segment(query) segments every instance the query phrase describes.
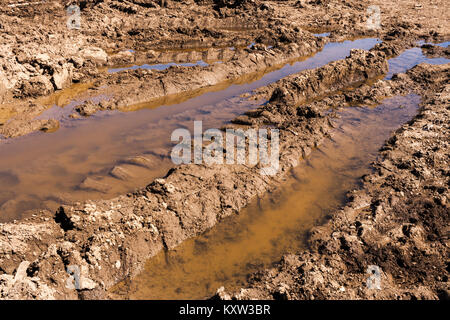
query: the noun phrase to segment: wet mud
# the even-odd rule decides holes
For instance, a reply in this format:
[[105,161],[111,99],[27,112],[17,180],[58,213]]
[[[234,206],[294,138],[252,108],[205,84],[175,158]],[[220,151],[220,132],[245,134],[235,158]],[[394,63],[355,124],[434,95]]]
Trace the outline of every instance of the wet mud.
[[[394,7],[390,2],[374,1],[382,13],[379,28],[368,28],[367,2],[359,1],[165,1],[81,1],[81,29],[67,29],[66,3],[59,1],[18,5],[12,0],[0,7],[0,186],[0,299],[204,298],[271,299],[441,299],[449,298],[447,255],[448,208],[449,38],[447,1],[398,1]],[[280,133],[280,169],[275,176],[261,175],[261,165],[217,165],[193,164],[174,166],[169,157],[171,130],[180,127],[191,129],[193,120],[203,120],[205,128],[278,129]],[[372,290],[364,286],[369,265],[380,267],[383,290]],[[67,287],[68,269],[79,269],[79,288]],[[218,252],[230,257],[224,260],[214,255]]]
[[219,287],[224,286],[228,289],[236,289],[245,284],[249,274],[270,266],[281,258],[283,254],[306,249],[306,242],[308,231],[345,203],[347,191],[358,186],[360,177],[370,172],[370,163],[376,159],[377,151],[393,130],[411,119],[417,113],[420,97],[413,95],[388,99],[375,108],[350,107],[338,112],[335,127],[330,133],[331,138],[315,149],[306,160],[290,172],[282,186],[271,193],[255,200],[237,215],[225,219],[215,227],[198,237],[188,240],[172,251],[165,251],[150,259],[142,273],[130,282],[121,283],[111,290],[117,298],[138,299],[203,299],[211,297]]
[[[51,134],[39,133],[11,140],[0,146],[1,157],[0,164],[5,169],[0,175],[12,175],[17,178],[17,183],[6,186],[0,193],[0,221],[9,221],[31,213],[26,211],[37,209],[47,209],[54,212],[60,205],[91,199],[108,199],[144,186],[150,181],[165,174],[172,165],[169,155],[173,145],[170,139],[171,132],[180,127],[191,127],[193,119],[202,121],[205,128],[219,128],[225,125],[233,118],[259,106],[262,102],[254,99],[250,100],[239,96],[250,93],[254,89],[271,83],[290,74],[324,65],[331,61],[342,59],[355,47],[369,49],[377,43],[377,39],[363,39],[341,43],[328,43],[320,53],[285,65],[273,71],[254,75],[237,82],[226,83],[204,92],[197,92],[192,95],[175,95],[169,98],[140,105],[140,111],[121,113],[111,111],[82,119],[74,119],[70,117],[75,109],[81,107],[81,102],[74,101],[66,105],[60,103],[37,117],[41,121],[48,121],[53,118],[58,118],[60,125],[58,131]],[[134,157],[145,157],[149,163],[144,166],[132,162]],[[119,170],[123,171],[120,176],[113,173]]]

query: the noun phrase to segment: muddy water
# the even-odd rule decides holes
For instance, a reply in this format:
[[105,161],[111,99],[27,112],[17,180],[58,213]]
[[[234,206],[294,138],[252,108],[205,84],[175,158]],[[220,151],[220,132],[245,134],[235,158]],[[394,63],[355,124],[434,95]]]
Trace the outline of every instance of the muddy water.
[[[81,95],[88,89],[92,86],[92,83],[77,83],[79,84],[74,84],[68,88],[54,92],[52,95],[45,97],[41,97],[35,100],[35,104],[50,108],[52,106],[69,107],[75,97],[77,97]],[[14,110],[14,106],[10,104],[0,105],[0,125],[6,123],[9,119],[15,115]]]
[[313,35],[317,37],[326,37],[330,35],[332,33],[328,32],[323,32],[325,33],[314,33]]
[[395,97],[374,108],[351,107],[339,113],[341,117],[332,139],[327,141],[318,149],[313,151],[310,157],[291,172],[291,176],[281,189],[251,204],[237,216],[229,217],[203,235],[185,242],[172,252],[162,252],[148,262],[143,273],[129,283],[121,283],[112,290],[119,298],[144,299],[200,299],[209,297],[222,285],[229,289],[243,286],[248,274],[269,266],[280,259],[283,254],[295,252],[304,248],[307,231],[313,226],[324,219],[326,214],[344,204],[346,192],[357,186],[359,178],[370,170],[370,163],[375,159],[378,149],[389,136],[392,131],[413,117],[417,110],[420,97],[413,95],[405,97]]
[[[398,56],[389,60],[389,71],[385,79],[391,79],[394,73],[399,73],[404,72],[409,69],[421,63],[425,62],[431,64],[443,64],[450,63],[450,59],[444,58],[427,58],[423,53],[421,48],[415,48],[406,50]],[[445,46],[446,42],[441,44],[435,44],[438,45]]]
[[[160,104],[172,106],[165,108],[155,108],[155,104],[150,104],[146,108],[131,113],[103,112],[83,120],[72,120],[66,117],[60,120],[61,126],[59,130],[53,133],[37,133],[0,143],[0,222],[19,218],[26,210],[37,209],[48,209],[52,211],[60,204],[99,198],[107,199],[145,185],[154,178],[165,174],[172,164],[167,155],[172,146],[170,139],[171,132],[176,128],[192,126],[194,120],[203,120],[204,128],[218,128],[231,119],[247,110],[257,107],[260,102],[241,99],[239,95],[270,83],[290,74],[309,68],[314,68],[345,57],[352,48],[369,49],[377,43],[377,39],[362,39],[340,43],[329,43],[323,50],[312,57],[286,65],[279,69],[266,74],[257,74],[235,84],[229,83],[214,87],[215,91],[203,93],[198,96],[186,94],[165,100]],[[127,157],[143,154],[148,156],[154,165],[148,168],[123,163]],[[117,179],[109,173],[117,165],[121,165],[130,175],[125,179]],[[72,113],[70,108],[54,107],[41,117],[52,116],[58,113]]]

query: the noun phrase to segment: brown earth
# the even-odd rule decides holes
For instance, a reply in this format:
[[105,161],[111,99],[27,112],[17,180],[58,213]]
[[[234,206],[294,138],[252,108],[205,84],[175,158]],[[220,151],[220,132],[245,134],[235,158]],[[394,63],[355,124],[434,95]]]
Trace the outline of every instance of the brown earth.
[[450,56],[450,48],[448,47],[443,47],[430,44],[425,44],[421,46],[422,50],[426,56],[430,58],[443,57],[449,58]]
[[[363,36],[378,36],[385,42],[370,51],[356,50],[346,59],[288,77],[256,92],[271,98],[269,103],[234,120],[230,127],[271,125],[280,130],[280,171],[275,177],[261,176],[259,166],[233,165],[229,166],[181,165],[170,171],[164,179],[157,179],[143,189],[111,200],[93,201],[62,207],[55,213],[44,211],[35,216],[11,223],[0,224],[0,298],[106,298],[108,289],[118,282],[138,273],[147,259],[161,250],[170,250],[186,239],[202,233],[226,216],[237,213],[253,198],[279,186],[288,170],[309,154],[332,130],[334,115],[326,112],[331,106],[376,103],[386,97],[414,92],[423,96],[423,105],[419,115],[394,134],[381,151],[382,159],[374,165],[374,174],[364,177],[364,188],[352,193],[348,206],[334,215],[327,224],[312,231],[309,251],[287,256],[277,267],[253,276],[248,289],[229,294],[222,290],[217,294],[222,298],[421,298],[448,297],[448,268],[446,260],[448,234],[448,92],[448,66],[421,65],[390,80],[375,81],[387,71],[386,58],[414,45],[415,40],[438,41],[448,40],[448,2],[400,1],[394,6],[380,1],[382,18],[380,31],[367,31],[366,24],[368,3],[360,1],[171,1],[161,7],[157,2],[141,0],[77,1],[82,10],[82,29],[67,31],[66,1],[52,1],[37,5],[2,6],[0,10],[0,104],[0,134],[11,138],[38,130],[56,130],[57,120],[44,121],[33,119],[47,108],[54,97],[77,82],[84,85],[79,91],[72,90],[63,97],[88,100],[91,96],[106,95],[105,101],[81,107],[78,112],[86,116],[102,109],[117,109],[169,94],[205,87],[255,72],[319,50],[327,42]],[[225,60],[208,67],[173,67],[163,71],[130,71],[108,74],[103,69],[108,66],[164,61],[158,50],[173,48],[225,48],[231,46],[238,48],[232,56],[211,56],[211,60]],[[383,291],[369,292],[363,285],[368,264],[379,265],[383,271]],[[72,265],[81,266],[80,290],[67,289],[68,274],[65,269]],[[308,32],[331,31],[330,36],[320,41]],[[430,55],[444,56],[443,50],[423,48]],[[252,50],[240,48],[253,41],[257,43]]]

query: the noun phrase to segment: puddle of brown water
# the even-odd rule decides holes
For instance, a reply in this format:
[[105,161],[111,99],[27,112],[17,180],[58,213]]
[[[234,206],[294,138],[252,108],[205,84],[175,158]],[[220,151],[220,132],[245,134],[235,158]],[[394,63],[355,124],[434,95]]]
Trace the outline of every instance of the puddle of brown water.
[[[392,79],[393,74],[405,72],[409,69],[421,63],[425,62],[431,64],[443,64],[450,63],[450,59],[444,58],[428,58],[425,56],[420,48],[415,47],[410,49],[406,50],[398,56],[389,60],[389,71],[387,75],[386,74],[386,79]],[[439,45],[444,45],[442,44],[436,44]]]
[[[158,98],[148,102],[127,106],[119,110],[124,111],[134,111],[146,108],[155,108],[164,105],[171,105],[181,103],[189,99],[203,95],[209,102],[207,103],[213,103],[210,97],[214,96],[214,101],[219,101],[231,97],[237,96],[243,93],[249,92],[257,88],[267,85],[287,76],[307,69],[311,69],[322,66],[332,61],[345,58],[353,48],[370,49],[380,40],[372,38],[365,39],[359,39],[352,41],[345,41],[338,43],[328,43],[323,50],[309,57],[302,57],[291,61],[285,64],[271,67],[261,72],[247,74],[239,78],[235,79],[212,86],[180,94],[166,96],[161,98]],[[197,102],[191,101],[195,104]]]
[[[249,101],[238,97],[243,93],[268,84],[288,75],[305,69],[318,67],[334,60],[344,58],[353,47],[370,49],[377,41],[376,39],[364,39],[336,44],[330,43],[323,50],[307,60],[299,61],[267,74],[254,74],[243,78],[234,84],[223,84],[207,90],[221,90],[216,92],[199,91],[193,97],[186,93],[173,98],[169,101],[163,99],[162,103],[175,103],[169,108],[155,108],[154,102],[129,108],[150,107],[132,113],[102,112],[92,117],[76,121],[65,118],[60,120],[61,126],[59,130],[50,134],[36,133],[15,139],[0,145],[0,222],[19,218],[26,210],[39,209],[48,209],[53,211],[61,204],[90,199],[108,199],[144,186],[154,178],[164,175],[172,165],[169,159],[158,156],[158,154],[167,154],[172,146],[170,139],[171,132],[176,128],[192,126],[194,120],[202,120],[204,128],[218,128],[241,113],[258,106],[259,101]],[[135,166],[126,166],[133,177],[128,180],[120,180],[109,175],[110,169],[132,155],[156,154],[154,167],[149,169]],[[95,180],[107,189],[101,191],[81,189],[82,183],[88,177]],[[67,110],[55,106],[56,110],[49,110],[49,114]]]
[[395,97],[374,108],[351,107],[340,112],[341,117],[332,139],[328,140],[305,161],[292,171],[291,176],[280,190],[252,203],[237,216],[229,217],[201,236],[186,241],[173,251],[161,253],[148,261],[144,272],[130,282],[117,285],[112,291],[119,298],[142,299],[201,299],[209,297],[222,285],[229,289],[243,286],[248,274],[269,266],[280,259],[283,254],[292,253],[305,248],[305,240],[307,232],[311,227],[322,221],[326,214],[344,205],[346,192],[357,186],[359,178],[370,170],[370,163],[375,159],[378,149],[389,136],[391,132],[412,118],[417,111],[420,98],[414,95],[404,97]]
[[[73,84],[68,88],[61,90],[56,91],[52,94],[48,96],[36,99],[35,103],[38,105],[41,105],[47,108],[54,106],[59,107],[64,107],[70,104],[75,97],[78,97],[89,89],[93,85],[90,83],[80,83],[78,84]],[[6,123],[9,119],[15,115],[14,109],[16,108],[15,103],[6,104],[0,105],[0,125]],[[21,104],[24,102],[17,102]]]

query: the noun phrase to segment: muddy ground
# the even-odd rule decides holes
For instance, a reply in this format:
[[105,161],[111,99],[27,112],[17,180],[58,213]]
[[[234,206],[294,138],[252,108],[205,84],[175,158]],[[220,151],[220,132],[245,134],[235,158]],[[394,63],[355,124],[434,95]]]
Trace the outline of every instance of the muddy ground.
[[[334,113],[327,110],[360,103],[377,104],[387,97],[415,92],[423,97],[423,107],[414,120],[395,133],[380,152],[382,159],[374,164],[374,173],[363,178],[365,187],[350,194],[348,206],[331,216],[326,224],[311,231],[309,250],[287,256],[274,268],[252,276],[246,289],[236,292],[219,289],[218,297],[286,299],[367,298],[448,298],[448,174],[449,66],[420,65],[389,80],[379,80],[387,71],[387,58],[415,45],[417,41],[437,42],[448,41],[448,3],[444,1],[398,1],[395,5],[374,1],[381,9],[381,29],[367,30],[367,3],[363,1],[168,1],[164,4],[150,0],[77,1],[81,8],[81,29],[68,31],[66,11],[69,1],[49,1],[44,4],[8,6],[21,1],[8,1],[0,8],[0,122],[0,134],[10,143],[16,137],[38,130],[57,131],[59,119],[35,120],[36,116],[51,106],[56,94],[66,100],[76,99],[86,102],[73,111],[72,117],[88,116],[106,109],[136,109],[135,105],[172,94],[181,94],[241,78],[319,51],[328,42],[368,36],[377,36],[384,42],[369,51],[355,50],[345,59],[288,77],[256,91],[253,98],[266,97],[268,103],[233,120],[227,127],[257,127],[270,125],[280,130],[280,171],[273,177],[259,175],[260,166],[234,165],[227,166],[183,165],[175,167],[164,178],[153,181],[145,188],[110,200],[94,201],[61,207],[56,213],[42,211],[22,220],[0,225],[0,297],[26,299],[106,298],[113,285],[138,273],[147,259],[209,229],[226,216],[237,213],[253,199],[279,186],[289,170],[332,133]],[[172,61],[191,62],[201,57],[192,48],[202,48],[201,59],[211,63],[206,67],[172,67],[162,71],[140,69],[109,73],[106,68]],[[367,267],[370,263],[382,268],[382,291],[367,290],[364,285]],[[69,286],[67,268],[74,265],[81,267],[81,287],[75,290]],[[448,56],[448,49],[426,44],[421,47],[428,56]],[[180,55],[167,57],[168,49],[180,49]],[[331,32],[328,36],[317,38],[312,33]],[[83,85],[80,90],[71,90],[73,84]]]
[[[223,287],[218,290],[217,297],[224,299],[438,299],[449,299],[448,272],[448,240],[449,212],[448,208],[449,188],[448,156],[449,110],[449,68],[420,65],[402,76],[407,82],[399,86],[409,85],[410,79],[421,79],[420,88],[426,87],[427,78],[433,78],[433,89],[421,93],[423,100],[421,110],[414,119],[397,130],[380,150],[380,159],[373,164],[373,173],[363,176],[363,188],[349,192],[347,206],[328,217],[328,222],[310,231],[307,251],[297,254],[285,255],[276,267],[251,275],[249,286],[237,292],[228,293]],[[371,274],[367,272],[370,265],[379,267],[381,272],[380,290],[368,288],[365,283]],[[392,85],[380,81],[376,85],[379,98],[392,89]],[[366,93],[356,92],[357,96]]]
[[[11,0],[0,9],[1,21],[1,51],[0,62],[3,68],[0,76],[0,134],[7,138],[20,136],[37,130],[52,131],[58,128],[58,119],[36,120],[36,116],[49,107],[60,95],[88,102],[87,106],[80,106],[78,113],[85,116],[102,109],[126,108],[159,97],[205,87],[263,70],[268,67],[283,64],[292,59],[317,52],[328,41],[335,41],[364,36],[379,36],[384,40],[423,39],[430,41],[442,41],[448,33],[444,8],[449,5],[443,0],[417,6],[417,2],[403,0],[394,7],[385,3],[373,3],[381,7],[381,29],[367,30],[367,4],[358,1],[166,1],[162,8],[157,1],[53,1],[32,5]],[[165,60],[160,50],[206,48],[202,58],[208,61],[220,61],[224,64],[213,64],[205,68],[191,68],[175,67],[162,71],[131,70],[118,74],[110,74],[104,69],[110,66],[137,65]],[[66,10],[71,3],[80,5],[80,29],[68,29]],[[68,90],[72,83],[89,83],[82,96],[80,90]],[[186,51],[180,53],[176,60],[187,61],[197,58]],[[327,38],[315,38],[308,30],[314,32],[331,32]],[[94,96],[104,97],[92,103],[88,100]],[[260,44],[247,49],[251,43]]]

